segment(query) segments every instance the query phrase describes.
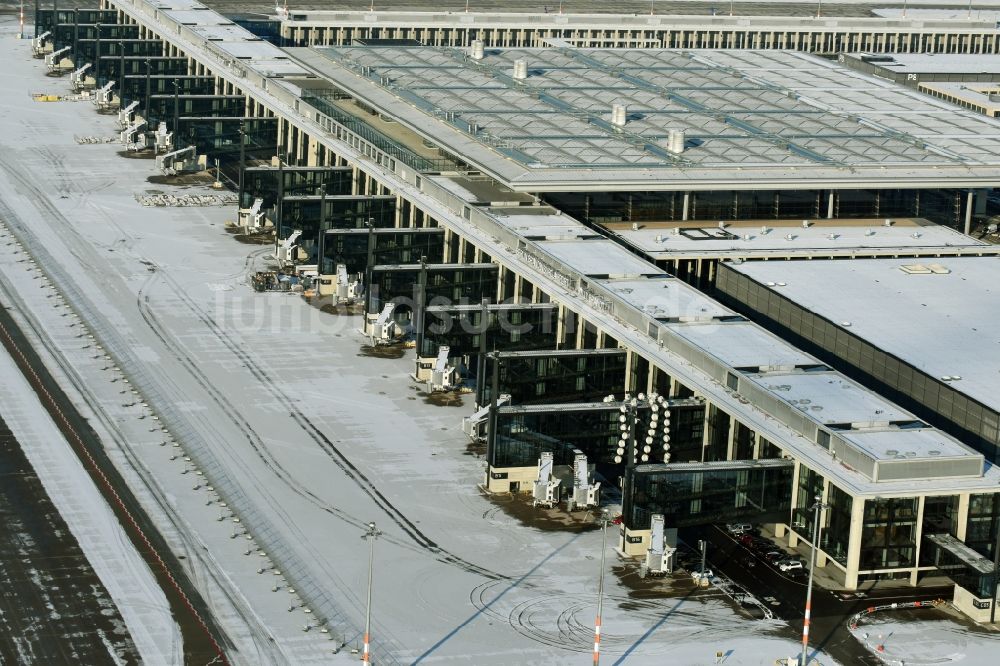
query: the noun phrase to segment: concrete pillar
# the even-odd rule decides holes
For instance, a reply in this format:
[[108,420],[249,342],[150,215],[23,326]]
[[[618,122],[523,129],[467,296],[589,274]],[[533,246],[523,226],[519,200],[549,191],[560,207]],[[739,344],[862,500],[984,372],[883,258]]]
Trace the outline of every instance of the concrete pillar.
[[[926,497],[921,495],[918,499],[918,504],[916,524],[915,547],[915,557],[914,561],[919,565],[921,552],[922,538],[922,532]],[[918,572],[917,567],[914,567],[910,574],[910,586],[916,586],[918,582]]]
[[[626,355],[626,363],[625,384],[626,390],[630,390],[633,379],[633,371],[632,362],[634,353],[630,348]],[[578,328],[582,331],[583,325]]]
[[964,493],[959,496],[959,501],[957,514],[956,538],[964,543],[967,536],[967,528],[970,499],[970,493]]
[[974,191],[969,191],[967,194],[967,199],[964,224],[964,234],[970,234],[971,230],[971,225],[973,212],[973,208],[975,200],[975,195]]
[[732,415],[729,420],[729,424],[727,436],[727,445],[726,460],[733,461],[735,454],[735,446],[736,420]]
[[[444,263],[447,263],[449,257],[452,244],[454,241],[454,234],[451,230],[446,228],[444,232]],[[500,277],[498,289],[502,291],[502,274],[505,269],[501,266],[500,273]],[[498,297],[498,302],[500,302]]]
[[834,215],[835,205],[835,192],[830,190],[828,197],[827,215],[825,216],[829,219],[833,219]]
[[690,199],[690,192],[684,192],[683,196],[682,219],[683,221],[687,221],[689,219]]
[[864,512],[864,499],[860,497],[853,497],[852,506],[845,580],[845,589],[852,590],[856,589],[858,585],[858,572],[860,564],[860,551],[863,532]]
[[[564,348],[562,341],[565,334],[565,306],[559,305],[557,309],[556,335],[557,345],[557,349]],[[502,280],[498,281],[502,284]]]

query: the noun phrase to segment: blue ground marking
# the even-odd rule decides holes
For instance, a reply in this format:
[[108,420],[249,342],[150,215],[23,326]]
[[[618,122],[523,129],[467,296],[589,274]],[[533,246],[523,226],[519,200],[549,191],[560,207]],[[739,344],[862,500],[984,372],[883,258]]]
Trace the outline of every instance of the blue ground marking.
[[[582,533],[579,533],[553,551],[522,576],[513,582],[492,600],[452,630],[413,661],[413,666],[419,663],[439,648],[472,622],[510,591],[518,586],[526,579],[533,574],[557,554],[580,537]],[[595,613],[596,611],[596,600],[595,602]]]

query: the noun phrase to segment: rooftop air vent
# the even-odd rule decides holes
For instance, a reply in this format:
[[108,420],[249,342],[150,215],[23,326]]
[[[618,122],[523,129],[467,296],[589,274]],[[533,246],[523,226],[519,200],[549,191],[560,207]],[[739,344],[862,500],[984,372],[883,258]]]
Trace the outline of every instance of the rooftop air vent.
[[625,126],[627,122],[627,107],[623,104],[612,104],[611,123],[616,126],[621,127]]
[[514,61],[513,76],[514,80],[523,80],[528,77],[527,62],[525,59],[517,59]]
[[668,133],[668,138],[667,147],[670,152],[677,154],[684,152],[686,145],[686,137],[685,130],[681,129],[671,129]]

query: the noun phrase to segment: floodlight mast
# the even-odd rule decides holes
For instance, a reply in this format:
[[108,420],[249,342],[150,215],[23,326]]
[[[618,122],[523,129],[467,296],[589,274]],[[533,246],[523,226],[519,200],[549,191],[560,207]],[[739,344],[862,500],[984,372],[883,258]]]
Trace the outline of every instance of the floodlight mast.
[[365,628],[363,640],[363,648],[362,661],[366,664],[370,662],[370,637],[371,609],[373,577],[374,543],[377,538],[383,533],[376,528],[375,522],[369,522],[367,526],[367,530],[361,537],[369,542],[369,555],[368,578],[366,611]]
[[814,574],[817,561],[817,552],[819,543],[820,523],[821,510],[827,506],[821,501],[821,496],[817,495],[813,506],[814,512],[814,518],[810,564],[804,615],[804,620],[802,640],[802,650],[800,660],[800,666],[807,666],[809,661],[808,652],[808,644],[811,614],[811,602]]

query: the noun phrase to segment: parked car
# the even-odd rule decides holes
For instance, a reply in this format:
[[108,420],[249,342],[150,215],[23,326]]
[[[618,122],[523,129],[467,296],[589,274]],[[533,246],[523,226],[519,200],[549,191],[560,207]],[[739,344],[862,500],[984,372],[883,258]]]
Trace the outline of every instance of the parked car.
[[702,572],[700,571],[694,571],[691,575],[693,580],[698,581],[703,580],[710,580],[714,578],[714,574],[711,569],[707,569]]
[[772,563],[776,563],[781,560],[786,558],[788,556],[785,552],[777,550],[772,550],[764,553],[764,558],[768,561]]
[[726,529],[734,536],[743,534],[751,532],[753,529],[753,525],[746,523],[736,523],[734,524],[727,524]]
[[776,566],[783,572],[801,571],[805,568],[802,560],[796,559],[779,560]]
[[738,536],[737,539],[739,543],[747,547],[751,547],[758,539],[755,535],[748,533],[743,533]]

